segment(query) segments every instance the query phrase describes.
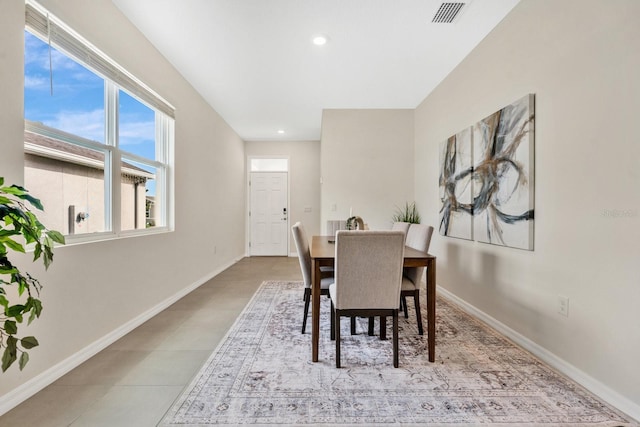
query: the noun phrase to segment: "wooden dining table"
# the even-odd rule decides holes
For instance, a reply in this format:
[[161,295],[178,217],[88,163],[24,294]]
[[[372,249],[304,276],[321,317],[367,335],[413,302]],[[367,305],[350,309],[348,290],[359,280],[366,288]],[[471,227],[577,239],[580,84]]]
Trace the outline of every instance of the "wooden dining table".
[[[310,253],[312,264],[312,361],[317,362],[319,357],[320,311],[320,287],[321,277],[320,266],[334,266],[335,258],[335,245],[333,236],[312,236],[310,248]],[[406,246],[404,252],[403,267],[427,267],[426,278],[426,284],[428,359],[431,363],[435,361],[435,331],[436,309],[436,257],[427,253]]]

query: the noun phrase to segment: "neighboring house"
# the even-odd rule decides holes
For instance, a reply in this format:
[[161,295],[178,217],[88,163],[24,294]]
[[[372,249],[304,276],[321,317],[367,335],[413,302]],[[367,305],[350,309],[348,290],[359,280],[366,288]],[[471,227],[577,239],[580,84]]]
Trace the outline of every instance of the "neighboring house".
[[[46,210],[38,216],[48,228],[58,230],[67,235],[100,232],[105,231],[105,214],[104,153],[26,131],[24,135],[25,145],[25,185],[31,193],[38,195]],[[147,216],[152,213],[153,197],[147,195],[147,182],[154,179],[153,174],[123,161],[121,169],[121,218],[123,231],[147,227]]]

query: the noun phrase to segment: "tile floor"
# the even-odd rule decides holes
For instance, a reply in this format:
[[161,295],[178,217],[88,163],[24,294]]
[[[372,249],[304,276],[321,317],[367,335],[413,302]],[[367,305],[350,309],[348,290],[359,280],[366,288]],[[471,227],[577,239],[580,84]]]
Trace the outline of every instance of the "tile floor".
[[277,257],[255,257],[243,259],[202,286],[12,410],[0,417],[0,427],[25,425],[37,427],[82,426],[136,427],[155,426],[216,347],[263,280],[302,280],[297,258]]

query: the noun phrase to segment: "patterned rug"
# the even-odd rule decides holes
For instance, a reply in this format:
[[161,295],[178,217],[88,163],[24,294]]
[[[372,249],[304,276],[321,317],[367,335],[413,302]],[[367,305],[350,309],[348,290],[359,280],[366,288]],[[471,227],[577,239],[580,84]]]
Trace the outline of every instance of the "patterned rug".
[[[427,337],[418,335],[413,310],[408,319],[400,318],[400,369],[392,368],[392,340],[381,341],[377,336],[368,336],[366,319],[359,320],[357,335],[350,335],[348,318],[342,320],[342,369],[335,369],[335,344],[329,338],[329,300],[322,297],[321,309],[320,362],[311,363],[310,322],[305,335],[300,334],[303,304],[301,282],[268,281],[263,283],[220,345],[159,424],[165,426],[240,425],[244,424],[263,425],[459,425],[636,426],[634,421],[602,402],[578,385],[562,376],[484,324],[474,319],[442,298],[438,298],[436,362],[429,364],[426,351]],[[387,336],[391,337],[390,320]]]

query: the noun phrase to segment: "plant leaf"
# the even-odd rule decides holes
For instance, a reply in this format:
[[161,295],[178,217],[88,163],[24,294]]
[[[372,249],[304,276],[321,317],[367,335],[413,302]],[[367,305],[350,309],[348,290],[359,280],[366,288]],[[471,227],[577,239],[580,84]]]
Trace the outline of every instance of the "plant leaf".
[[9,238],[4,238],[3,240],[2,238],[2,243],[11,249],[18,252],[25,253],[25,250],[23,246],[19,243]]
[[5,372],[13,363],[17,358],[17,339],[11,336],[7,338],[6,347],[2,359],[2,371]]
[[17,333],[17,325],[15,321],[10,320],[6,320],[4,324],[4,328],[6,333],[10,335],[13,335]]
[[0,265],[0,274],[13,274],[18,272],[18,270],[16,268],[12,267]]
[[33,261],[37,260],[40,256],[42,252],[41,243],[40,245],[39,243],[35,245],[34,252]]
[[22,198],[30,202],[33,206],[42,211],[44,210],[43,206],[40,200],[30,195],[25,193],[21,198]]
[[22,353],[19,360],[19,369],[22,371],[24,367],[25,367],[29,360],[29,356],[27,352],[25,351],[26,352],[22,352]]
[[21,305],[17,304],[9,307],[5,310],[5,315],[9,317],[14,317],[16,318],[22,314],[24,310],[24,305]]
[[16,185],[13,185],[9,187],[3,187],[2,190],[4,193],[13,195],[18,196],[22,196],[26,193],[25,189],[21,187]]
[[32,336],[27,336],[29,337],[25,337],[20,340],[22,346],[26,349],[30,349],[39,345],[39,343],[36,338]]
[[65,239],[63,235],[59,232],[54,230],[48,230],[46,234],[54,241],[61,244],[65,244]]
[[30,315],[28,320],[28,324],[32,324],[31,323],[35,318],[39,317],[42,311],[42,304],[40,300],[35,298],[30,297],[28,300]]

